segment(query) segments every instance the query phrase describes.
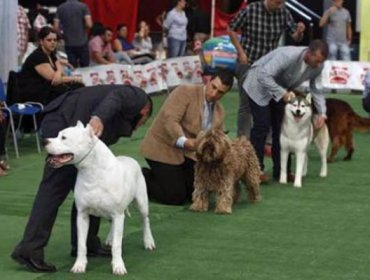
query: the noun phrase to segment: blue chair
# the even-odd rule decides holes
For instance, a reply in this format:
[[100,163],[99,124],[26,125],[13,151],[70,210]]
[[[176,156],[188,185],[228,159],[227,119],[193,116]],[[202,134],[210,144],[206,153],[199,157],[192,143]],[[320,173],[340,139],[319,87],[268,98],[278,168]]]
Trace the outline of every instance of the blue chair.
[[39,103],[33,102],[20,103],[12,104],[11,106],[7,106],[6,102],[6,98],[4,85],[0,77],[0,102],[4,103],[4,108],[2,109],[9,118],[9,124],[7,134],[9,133],[9,129],[11,130],[14,146],[16,157],[19,158],[19,152],[14,121],[14,116],[18,116],[19,118],[17,130],[20,128],[23,116],[31,116],[33,120],[34,129],[37,147],[38,152],[41,153],[41,148],[38,130],[36,117],[38,113],[42,112],[43,108],[43,105]]

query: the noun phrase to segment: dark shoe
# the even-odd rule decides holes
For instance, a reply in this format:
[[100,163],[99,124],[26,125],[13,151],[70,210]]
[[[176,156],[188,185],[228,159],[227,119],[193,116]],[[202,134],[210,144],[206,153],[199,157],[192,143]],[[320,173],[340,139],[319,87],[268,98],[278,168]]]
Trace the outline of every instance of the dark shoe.
[[[87,257],[111,257],[111,249],[109,248],[100,247],[99,249],[92,251],[88,250],[87,255]],[[77,257],[77,248],[72,248],[70,255],[73,257]]]
[[261,173],[260,176],[260,182],[261,184],[265,184],[269,183],[269,176],[267,174],[263,173]]
[[0,160],[0,168],[4,170],[5,171],[11,170],[10,169],[10,167],[8,163],[4,160]]
[[287,180],[289,183],[293,183],[295,180],[295,175],[294,174],[289,172],[287,175]]
[[54,265],[45,263],[43,260],[38,260],[31,258],[27,258],[17,254],[13,253],[12,252],[11,258],[12,256],[12,259],[19,263],[19,264],[24,265],[30,270],[33,272],[43,273],[42,272],[52,273],[57,271],[55,266]]

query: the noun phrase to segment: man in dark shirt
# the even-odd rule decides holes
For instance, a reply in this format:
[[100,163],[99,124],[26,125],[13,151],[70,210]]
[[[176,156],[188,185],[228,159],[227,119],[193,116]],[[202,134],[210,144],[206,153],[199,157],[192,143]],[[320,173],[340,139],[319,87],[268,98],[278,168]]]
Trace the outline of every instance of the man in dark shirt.
[[92,27],[92,21],[89,9],[86,4],[82,3],[77,0],[68,0],[59,6],[56,13],[56,17],[54,20],[54,26],[56,30],[63,32],[63,37],[65,41],[65,49],[68,57],[68,61],[75,67],[85,67],[89,66],[88,38],[86,30]]
[[[152,103],[150,98],[142,89],[130,86],[104,85],[100,86],[82,88],[69,92],[52,101],[44,110],[44,116],[41,126],[41,133],[43,138],[57,137],[59,131],[67,127],[76,125],[78,119],[85,124],[89,123],[92,127],[94,132],[105,144],[110,145],[116,143],[120,137],[130,137],[135,129],[143,124],[152,113]],[[55,266],[44,262],[44,248],[47,244],[56,218],[58,209],[74,186],[77,174],[77,169],[71,165],[56,169],[45,164],[44,172],[24,234],[22,241],[18,244],[11,256],[14,260],[35,272],[56,272]],[[97,256],[101,251],[101,245],[97,234],[99,226],[99,218],[91,217],[89,234],[87,242],[88,254]],[[76,223],[76,210],[74,205],[72,212],[72,255],[77,244]]]

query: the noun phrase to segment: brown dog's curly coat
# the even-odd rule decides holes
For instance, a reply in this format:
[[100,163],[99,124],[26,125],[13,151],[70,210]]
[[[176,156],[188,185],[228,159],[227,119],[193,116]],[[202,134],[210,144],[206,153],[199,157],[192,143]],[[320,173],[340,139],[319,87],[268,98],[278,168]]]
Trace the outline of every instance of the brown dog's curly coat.
[[250,142],[244,137],[232,140],[220,130],[209,130],[208,132],[200,134],[197,139],[198,144],[196,153],[197,161],[195,165],[195,175],[194,190],[192,198],[193,202],[189,209],[196,211],[207,211],[209,203],[209,196],[211,192],[216,192],[216,204],[215,213],[229,214],[232,213],[232,206],[234,202],[238,201],[240,194],[239,180],[242,180],[246,186],[249,201],[253,203],[261,200],[260,189],[260,180],[259,176],[260,172],[258,160],[254,149]]

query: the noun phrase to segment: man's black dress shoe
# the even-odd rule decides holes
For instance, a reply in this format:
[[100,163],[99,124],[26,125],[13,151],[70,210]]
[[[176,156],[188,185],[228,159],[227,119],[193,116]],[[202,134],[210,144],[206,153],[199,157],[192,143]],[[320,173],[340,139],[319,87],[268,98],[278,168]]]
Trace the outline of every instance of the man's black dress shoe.
[[30,270],[33,272],[44,273],[42,272],[52,273],[57,271],[56,267],[53,265],[45,263],[43,260],[38,260],[31,258],[27,258],[17,254],[13,253],[12,252],[11,258],[12,256],[12,259],[19,263],[19,264],[24,265]]
[[[111,257],[111,249],[109,248],[100,247],[99,249],[92,251],[93,250],[88,250],[87,255],[87,257]],[[77,257],[77,248],[72,248],[70,255],[73,257]]]

